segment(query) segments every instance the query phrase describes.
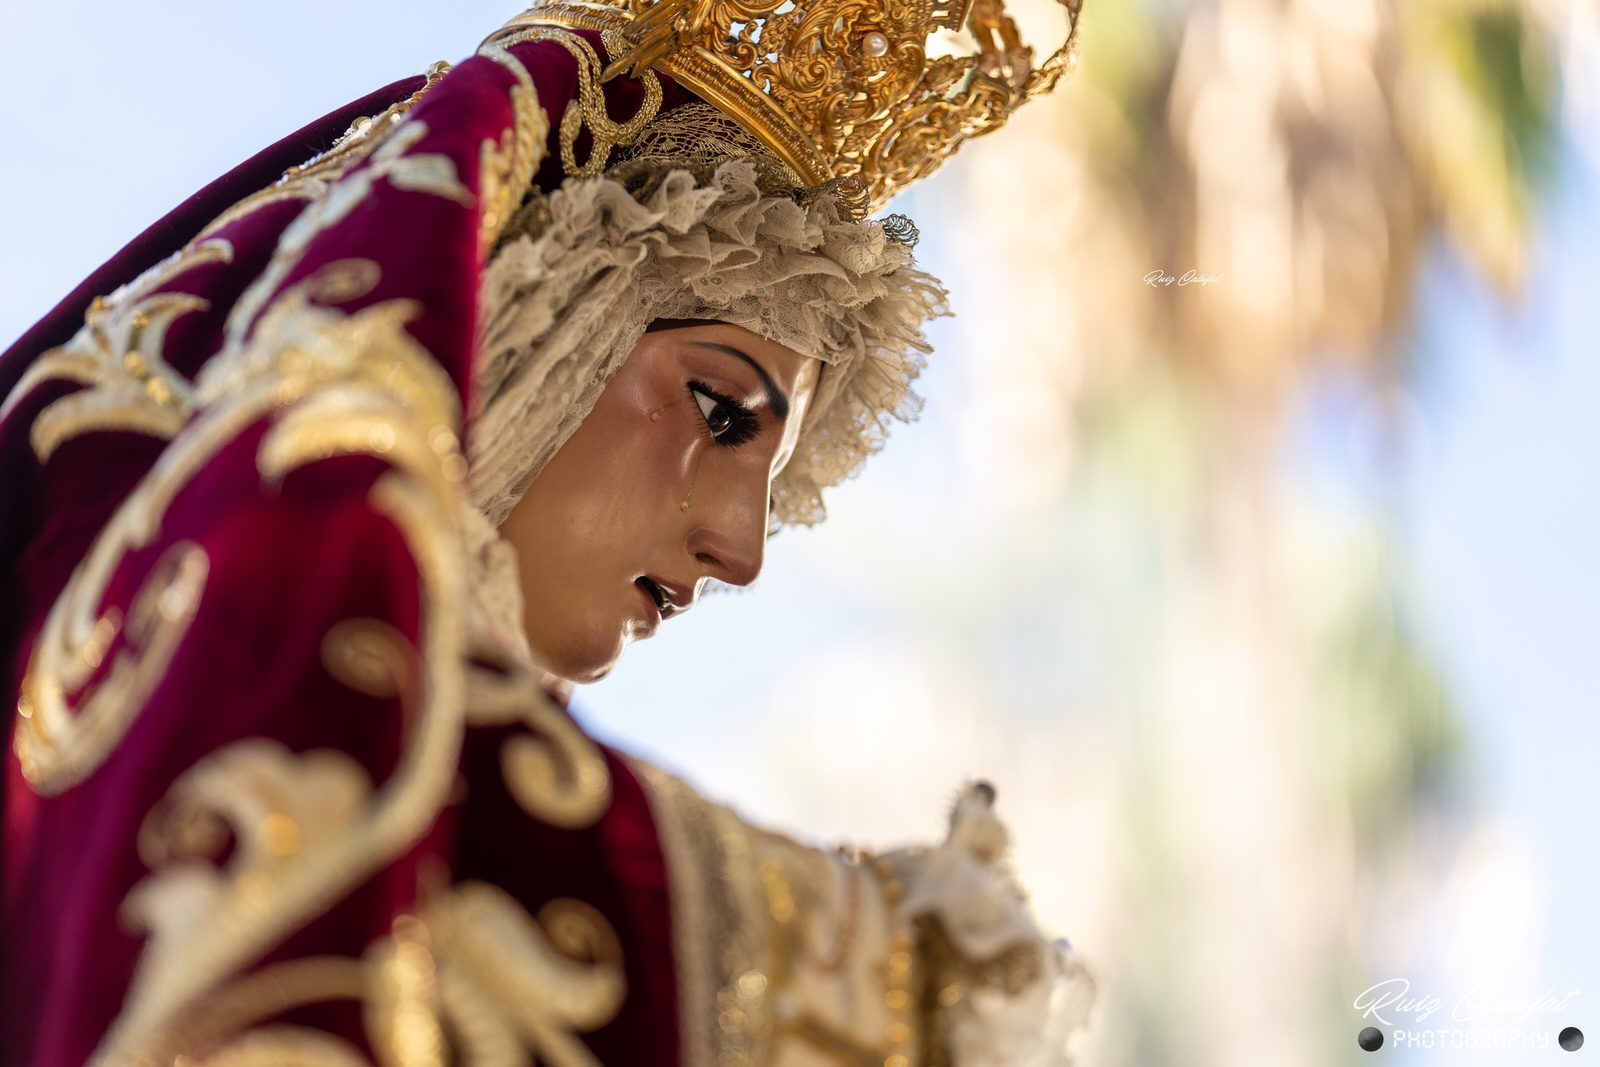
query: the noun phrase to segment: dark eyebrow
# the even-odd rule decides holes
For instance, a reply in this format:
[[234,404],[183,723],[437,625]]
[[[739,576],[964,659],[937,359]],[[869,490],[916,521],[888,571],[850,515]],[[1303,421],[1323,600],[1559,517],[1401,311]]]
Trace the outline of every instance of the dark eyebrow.
[[713,341],[701,341],[693,342],[700,346],[719,351],[736,357],[747,363],[758,375],[765,390],[768,402],[777,418],[781,421],[786,420],[790,410],[790,401],[788,396],[779,388],[765,369],[744,351],[729,345]]

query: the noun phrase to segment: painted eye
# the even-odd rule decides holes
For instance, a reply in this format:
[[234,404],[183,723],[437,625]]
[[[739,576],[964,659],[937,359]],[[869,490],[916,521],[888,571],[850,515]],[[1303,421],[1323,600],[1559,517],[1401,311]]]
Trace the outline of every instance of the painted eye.
[[720,438],[733,428],[735,421],[733,415],[721,401],[696,389],[692,391],[695,400],[714,438]]
[[736,447],[752,439],[759,433],[760,421],[757,415],[738,401],[697,380],[688,382],[689,391],[700,411],[713,440],[723,447]]

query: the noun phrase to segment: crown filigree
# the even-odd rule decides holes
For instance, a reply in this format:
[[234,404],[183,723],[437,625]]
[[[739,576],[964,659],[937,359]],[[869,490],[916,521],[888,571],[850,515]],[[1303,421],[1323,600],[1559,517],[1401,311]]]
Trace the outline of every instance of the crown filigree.
[[[1065,43],[1038,66],[1000,0],[542,0],[506,25],[496,37],[537,25],[618,31],[629,46],[606,67],[605,78],[652,67],[672,77],[755,133],[808,183],[855,176],[865,183],[872,208],[879,208],[899,190],[932,173],[965,140],[996,130],[1024,101],[1050,90],[1076,62],[1081,0],[1060,0],[1070,20]],[[929,57],[929,41],[939,30],[960,35],[965,30],[976,50],[965,54]]]

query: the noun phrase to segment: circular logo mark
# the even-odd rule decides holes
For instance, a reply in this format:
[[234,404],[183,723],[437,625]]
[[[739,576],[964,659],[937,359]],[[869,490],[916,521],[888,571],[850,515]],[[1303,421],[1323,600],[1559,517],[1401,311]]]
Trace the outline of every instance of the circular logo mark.
[[1361,1031],[1358,1036],[1358,1043],[1363,1050],[1370,1052],[1378,1050],[1383,1045],[1383,1035],[1381,1031],[1374,1027],[1369,1026]]
[[1584,1044],[1584,1035],[1578,1027],[1566,1027],[1558,1034],[1558,1042],[1565,1051],[1577,1051]]

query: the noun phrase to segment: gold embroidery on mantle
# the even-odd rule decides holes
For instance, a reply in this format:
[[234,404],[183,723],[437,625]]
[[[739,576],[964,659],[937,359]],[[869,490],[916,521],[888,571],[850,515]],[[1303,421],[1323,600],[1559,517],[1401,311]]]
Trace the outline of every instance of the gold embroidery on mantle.
[[518,60],[502,48],[489,48],[482,53],[506,67],[516,79],[510,90],[513,113],[513,125],[502,130],[498,139],[484,138],[480,152],[479,193],[484,207],[480,217],[478,246],[480,261],[486,261],[499,236],[529,190],[535,173],[544,158],[549,130],[548,117],[539,102],[532,78]]
[[210,308],[208,300],[182,292],[156,292],[185,272],[202,265],[231,262],[234,249],[221,239],[190,245],[141,274],[132,284],[91,302],[84,323],[70,341],[39,356],[27,368],[0,409],[1,420],[34,388],[49,381],[70,381],[88,386],[51,402],[36,417],[30,431],[30,444],[42,464],[62,443],[85,432],[103,430],[131,430],[170,440],[191,415],[191,387],[189,381],[170,367],[163,358],[165,335],[172,322],[181,316]]
[[518,723],[532,731],[509,736],[501,746],[502,774],[512,794],[527,813],[552,825],[572,829],[592,825],[609,807],[612,797],[611,775],[602,752],[567,713],[547,699],[531,669],[513,667],[504,677],[476,668],[469,673],[468,724],[487,726]]
[[766,898],[756,874],[748,827],[729,810],[707,801],[675,776],[642,761],[631,762],[646,791],[665,858],[669,881],[681,1031],[680,1061],[686,1067],[751,1067],[768,1062],[773,1028],[773,1004],[769,989],[770,947]]
[[207,363],[201,378],[230,351],[242,350],[262,310],[279,298],[279,287],[298,264],[313,239],[345,218],[371,195],[380,180],[395,188],[450,199],[466,208],[474,206],[477,198],[459,179],[453,159],[441,153],[410,154],[410,149],[427,136],[429,129],[425,121],[401,119],[371,154],[369,165],[346,175],[329,187],[284,229],[269,265],[241,296],[227,316],[225,350]]
[[[620,124],[609,117],[601,78],[603,65],[593,46],[585,39],[566,29],[551,27],[534,27],[495,37],[479,51],[507,65],[522,66],[508,50],[526,42],[551,41],[568,51],[577,63],[578,84],[577,93],[564,112],[559,124],[559,146],[564,172],[568,178],[597,177],[605,171],[611,152],[616,146],[631,144],[659,111],[664,95],[659,76],[653,71],[644,71],[638,78],[644,89],[644,98],[637,112]],[[593,139],[588,156],[580,166],[576,158],[576,139],[586,125]],[[621,39],[608,31],[601,39],[610,51],[625,46]]]
[[620,944],[610,923],[591,906],[566,897],[550,901],[533,917],[502,889],[471,881],[427,896],[418,915],[397,915],[390,934],[374,941],[361,959],[321,956],[274,963],[196,999],[145,1051],[139,1063],[262,1064],[368,1065],[368,1061],[343,1039],[273,1021],[292,1009],[335,1000],[361,1004],[365,1034],[378,1063],[386,1067],[489,1067],[532,1060],[550,1067],[601,1067],[578,1036],[614,1020],[627,995]]
[[[465,580],[459,519],[466,466],[459,446],[460,405],[450,377],[405,328],[421,307],[395,299],[348,313],[330,306],[371,292],[379,268],[366,260],[341,260],[280,291],[314,237],[345,218],[380,182],[472,206],[478,201],[446,155],[407,154],[428,131],[420,122],[396,122],[360,149],[369,165],[310,193],[313,203],[285,230],[271,264],[231,309],[223,346],[183,397],[188,415],[157,463],[111,518],[59,597],[30,657],[17,742],[40,793],[62,788],[94,772],[136,719],[150,692],[140,685],[113,685],[119,658],[97,687],[82,692],[121,635],[134,668],[159,681],[198,602],[206,575],[204,553],[184,541],[168,548],[123,620],[115,608],[101,611],[108,584],[129,553],[156,543],[171,501],[240,433],[263,418],[272,420],[255,456],[264,483],[278,486],[299,466],[342,453],[383,456],[392,466],[369,490],[370,505],[398,528],[420,573],[420,644],[380,620],[345,619],[325,635],[321,656],[331,675],[360,692],[400,697],[401,753],[395,772],[376,784],[350,756],[322,749],[296,753],[268,739],[243,740],[213,752],[183,774],[145,820],[138,844],[152,871],[125,900],[125,919],[149,933],[123,1008],[91,1060],[95,1067],[188,1059],[197,1064],[307,1063],[343,1067],[363,1060],[351,1046],[323,1034],[269,1022],[292,1005],[334,999],[390,999],[385,1036],[403,1064],[424,1063],[439,1019],[470,1054],[452,1062],[521,1061],[523,1049],[558,1067],[590,1067],[594,1061],[576,1035],[613,1019],[626,995],[616,934],[598,913],[577,901],[555,901],[534,920],[492,887],[462,887],[425,907],[417,927],[380,941],[366,961],[325,958],[248,968],[426,834],[451,793],[465,724]],[[610,804],[610,779],[600,750],[534,687],[513,700],[500,691],[474,710],[474,722],[522,722],[533,735],[513,737],[502,754],[508,785],[529,812],[562,825],[587,825]],[[537,164],[518,144],[534,134],[520,99],[510,176]],[[215,238],[184,251],[227,247]]]
[[465,882],[427,913],[426,921],[444,946],[438,957],[438,983],[445,1014],[463,1038],[464,1063],[536,1062],[554,1067],[601,1067],[576,1034],[593,1030],[614,1019],[626,996],[620,944],[609,922],[591,906],[573,899],[555,899],[540,909],[535,923],[506,891],[484,882]]
[[[179,778],[140,828],[141,855],[156,865],[154,872],[135,886],[124,903],[120,918],[129,928],[148,933],[127,1001],[106,1048],[136,1050],[156,1024],[176,1018],[178,1008],[225,974],[242,949],[264,950],[281,931],[287,896],[304,895],[308,872],[346,859],[360,861],[362,849],[352,846],[356,834],[367,831],[366,806],[373,787],[362,767],[344,753],[323,749],[296,755],[275,741],[251,738],[216,751]],[[187,851],[193,845],[231,836],[234,846],[225,866],[217,867],[210,856]],[[315,902],[327,904],[326,891]]]
[[[371,491],[373,506],[397,523],[419,567],[424,604],[423,677],[401,699],[415,702],[403,715],[406,726],[397,770],[374,790],[359,766],[341,753],[318,751],[295,755],[267,740],[242,741],[209,756],[176,783],[171,794],[180,811],[209,809],[231,825],[238,844],[227,868],[154,873],[129,896],[130,919],[151,931],[122,1012],[97,1055],[96,1063],[137,1062],[141,1050],[178,1019],[184,1009],[404,850],[433,823],[454,778],[462,731],[462,622],[458,610],[464,587],[457,532],[448,527],[453,515],[422,480],[393,472],[381,476]],[[393,650],[392,663],[410,657],[408,650]]]
[[[205,551],[190,541],[179,541],[168,547],[151,569],[132,601],[126,627],[119,609],[97,614],[97,598],[88,594],[104,587],[100,582],[72,583],[53,607],[36,642],[18,702],[19,717],[13,743],[23,775],[36,793],[57,795],[92,773],[113,749],[165,673],[197,610],[210,566]],[[100,681],[85,691],[84,687],[120,633],[127,639]],[[113,559],[105,552],[92,560],[91,574],[102,571],[108,579]],[[76,709],[69,709],[69,694],[81,693]]]
[[[261,1046],[280,1047],[277,1040],[293,1029],[300,1035],[327,1036],[280,1025],[261,1027],[255,1025],[306,1005],[342,1000],[360,1000],[369,995],[373,980],[371,969],[363,960],[334,956],[315,956],[272,964],[233,982],[194,1005],[147,1050],[146,1063],[173,1064],[183,1056],[197,1063],[234,1062],[226,1057],[243,1054]],[[345,1062],[366,1063],[352,1048],[352,1060]],[[291,1056],[280,1062],[298,1063]]]
[[332,676],[351,689],[379,699],[393,697],[406,691],[418,669],[413,649],[404,635],[388,622],[373,618],[354,618],[336,623],[324,636],[321,648],[322,662]]
[[213,1055],[198,1061],[187,1059],[178,1062],[184,1067],[271,1067],[367,1067],[359,1052],[348,1043],[322,1032],[299,1027],[277,1026],[251,1031]]
[[465,467],[452,427],[459,416],[459,403],[449,376],[403,328],[417,307],[410,301],[389,301],[350,315],[309,303],[325,284],[350,281],[350,261],[343,261],[293,287],[269,310],[248,346],[216,355],[203,371],[193,393],[199,412],[108,522],[52,607],[34,646],[21,689],[14,747],[31,786],[40,794],[56,794],[90,775],[119,742],[168,666],[198,602],[205,577],[204,553],[192,545],[169,583],[154,570],[145,588],[164,597],[166,624],[153,626],[144,644],[126,645],[103,680],[85,689],[123,624],[115,609],[101,611],[104,592],[126,554],[154,543],[170,500],[242,429],[263,415],[287,406],[261,444],[262,474],[275,481],[298,464],[343,450],[380,454],[431,484],[431,494],[448,517],[434,520],[454,531],[456,496]]
[[[458,410],[447,379],[403,329],[411,308],[399,300],[349,315],[310,303],[325,279],[315,276],[285,295],[261,318],[248,350],[236,354],[198,389],[218,405],[201,413],[197,430],[231,406],[286,405],[258,448],[258,467],[268,484],[323,456],[360,451],[383,455],[398,467],[373,485],[371,503],[401,528],[423,575],[425,647],[418,654],[393,627],[378,620],[345,620],[323,642],[323,661],[332,675],[362,693],[401,693],[406,725],[401,769],[374,790],[359,767],[337,752],[295,754],[265,741],[241,742],[209,757],[181,779],[145,836],[147,858],[168,865],[141,884],[129,901],[129,918],[153,930],[123,1013],[95,1063],[129,1063],[177,1038],[186,1019],[209,1013],[210,999],[251,961],[400,852],[432,823],[453,782],[464,719],[464,581],[458,520],[463,466],[449,418]],[[592,1062],[572,1034],[613,1017],[622,997],[620,957],[611,928],[576,904],[541,915],[554,956],[525,916],[522,928],[481,892],[448,911],[455,947],[439,956],[439,1008],[457,1033],[496,1049],[511,1035],[553,1064],[586,1067]],[[542,818],[593,819],[609,799],[609,777],[597,748],[534,687],[512,690],[474,689],[474,722],[524,720],[540,736],[513,738],[506,755],[508,780],[521,801]],[[285,1051],[302,1037],[269,1026],[221,1047],[219,1063],[263,1049]],[[217,839],[222,823],[240,840],[226,870],[171,860]],[[414,986],[393,1023],[410,1034],[426,1030],[426,990]],[[485,1018],[480,989],[505,989],[512,978],[529,1003]],[[515,946],[516,973],[482,971],[509,945]],[[347,262],[333,274],[343,284],[362,275]]]
[[668,867],[683,1042],[679,1060],[687,1067],[728,1067],[769,1063],[905,1067],[922,1061],[915,993],[920,982],[913,928],[895,911],[904,889],[898,869],[871,856],[823,852],[751,826],[729,809],[706,800],[674,776],[642,762],[633,762],[648,795]]
[[[452,429],[460,409],[450,379],[403,328],[414,308],[396,300],[349,315],[309,303],[319,284],[356,277],[347,263],[295,287],[267,311],[247,347],[219,355],[196,386],[203,408],[118,512],[63,596],[96,602],[125,545],[153,539],[170,498],[227,442],[261,416],[278,412],[258,451],[258,465],[270,483],[299,465],[339,451],[381,454],[395,466],[369,490],[373,508],[396,523],[421,573],[422,651],[395,650],[391,663],[414,657],[423,668],[402,693],[405,727],[400,764],[376,789],[356,764],[337,753],[291,754],[269,742],[242,742],[214,753],[173,785],[172,802],[188,827],[220,819],[240,843],[226,870],[190,863],[156,872],[129,897],[130,918],[151,931],[123,1009],[96,1056],[96,1064],[134,1062],[176,1022],[187,1008],[418,839],[448,797],[461,741],[464,575],[457,516],[462,462]],[[399,447],[384,448],[372,435],[375,425],[387,426]],[[158,842],[173,836],[156,828],[145,837]],[[345,421],[352,409],[370,417]]]

